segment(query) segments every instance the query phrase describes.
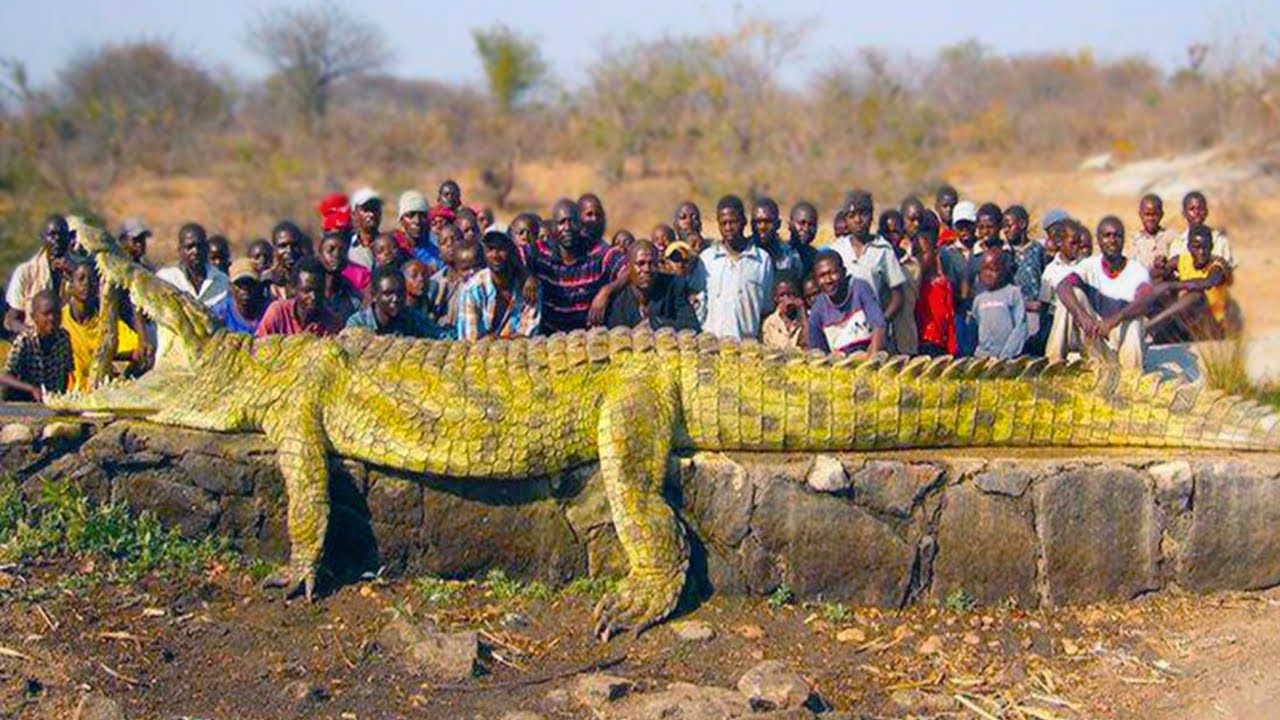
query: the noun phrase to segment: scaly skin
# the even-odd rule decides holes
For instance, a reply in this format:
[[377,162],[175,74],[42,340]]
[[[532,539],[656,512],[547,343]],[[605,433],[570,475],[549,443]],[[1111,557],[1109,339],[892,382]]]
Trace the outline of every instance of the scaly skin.
[[631,568],[618,590],[597,607],[597,633],[605,638],[628,628],[643,629],[671,613],[684,585],[689,558],[684,531],[661,493],[668,453],[674,449],[779,451],[888,449],[966,446],[1166,446],[1269,450],[1280,445],[1280,418],[1255,403],[1183,383],[1125,374],[1113,363],[962,360],[787,352],[688,334],[636,330],[580,333],[541,339],[475,343],[419,341],[352,332],[333,338],[298,336],[258,340],[217,330],[202,306],[128,261],[103,236],[81,229],[104,274],[104,292],[125,286],[139,306],[178,336],[180,360],[134,381],[46,399],[51,407],[80,411],[142,412],[154,422],[211,430],[264,432],[278,447],[278,462],[286,483],[292,556],[289,568],[271,583],[311,596],[328,520],[327,453],[415,472],[511,480],[557,472],[598,459],[615,526]]

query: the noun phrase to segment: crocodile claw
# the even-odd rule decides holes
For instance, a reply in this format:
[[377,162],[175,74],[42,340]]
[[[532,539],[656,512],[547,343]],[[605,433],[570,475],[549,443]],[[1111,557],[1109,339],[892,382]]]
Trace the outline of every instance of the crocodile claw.
[[674,609],[682,586],[683,572],[673,579],[664,574],[631,574],[622,580],[617,590],[604,596],[594,609],[595,625],[594,634],[603,642],[607,642],[612,638],[631,629],[637,635],[662,620]]
[[297,568],[291,566],[269,576],[262,583],[263,590],[282,589],[285,601],[291,599],[301,594],[309,604],[313,602],[316,582],[316,571],[311,568]]

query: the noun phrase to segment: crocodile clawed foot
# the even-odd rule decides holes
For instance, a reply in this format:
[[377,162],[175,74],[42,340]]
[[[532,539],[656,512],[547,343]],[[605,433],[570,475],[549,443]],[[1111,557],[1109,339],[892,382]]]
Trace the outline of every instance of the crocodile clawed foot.
[[665,618],[674,609],[683,585],[684,574],[682,570],[676,573],[655,572],[649,573],[632,573],[622,580],[617,590],[604,596],[595,608],[594,614],[596,622],[594,633],[602,642],[608,642],[611,638],[632,629],[637,635]]
[[316,572],[314,568],[306,567],[290,566],[263,579],[262,585],[263,589],[282,589],[285,601],[302,594],[308,603],[313,602],[316,580]]

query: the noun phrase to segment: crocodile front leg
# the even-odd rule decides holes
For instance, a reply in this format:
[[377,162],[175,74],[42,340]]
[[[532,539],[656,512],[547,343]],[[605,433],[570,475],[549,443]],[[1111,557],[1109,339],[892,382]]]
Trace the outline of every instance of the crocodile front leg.
[[328,441],[324,431],[319,400],[312,398],[303,400],[286,411],[271,414],[266,420],[264,429],[267,437],[278,446],[277,461],[284,479],[287,498],[287,522],[291,545],[291,557],[287,568],[263,581],[265,588],[283,588],[287,599],[302,592],[309,603],[312,599],[329,519],[328,474],[326,459]]
[[638,633],[666,617],[674,609],[684,584],[689,562],[688,544],[683,529],[662,493],[678,398],[677,390],[671,379],[660,373],[636,371],[601,380],[609,388],[602,397],[598,427],[598,446],[602,474],[616,531],[631,568],[616,592],[606,596],[596,608],[596,634],[604,640],[631,627]]

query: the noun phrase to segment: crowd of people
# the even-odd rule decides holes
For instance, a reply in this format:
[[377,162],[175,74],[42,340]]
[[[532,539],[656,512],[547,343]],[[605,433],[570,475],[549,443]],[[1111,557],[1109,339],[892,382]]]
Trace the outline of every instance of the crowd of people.
[[[722,197],[713,210],[719,238],[704,236],[701,210],[693,201],[679,204],[670,224],[658,223],[644,239],[622,229],[607,238],[605,203],[595,193],[556,202],[546,217],[522,212],[502,228],[489,208],[464,205],[460,186],[450,179],[440,186],[434,203],[413,189],[396,197],[394,221],[386,222],[387,201],[371,187],[325,197],[316,206],[321,231],[317,242],[292,221],[282,221],[236,257],[227,239],[188,222],[176,234],[177,264],[156,270],[157,276],[206,305],[228,331],[253,335],[336,334],[347,328],[435,340],[527,337],[599,326],[691,330],[783,348],[1009,358],[1025,355],[1062,359],[1100,339],[1127,365],[1141,367],[1147,343],[1222,336],[1240,322],[1227,297],[1234,264],[1228,237],[1207,225],[1208,205],[1203,193],[1190,192],[1181,200],[1185,231],[1165,227],[1162,198],[1146,195],[1138,202],[1138,230],[1127,238],[1123,220],[1107,215],[1091,228],[1062,209],[1040,216],[1036,235],[1027,208],[966,201],[950,185],[938,188],[931,207],[915,195],[878,214],[871,192],[852,190],[832,218],[834,241],[816,247],[820,219],[814,204],[802,201],[791,207],[784,230],[779,204],[770,198]],[[140,374],[169,352],[172,341],[121,293],[116,314],[101,313],[96,266],[78,250],[68,218],[52,215],[44,224],[41,250],[15,269],[6,291],[5,331],[14,339],[1,382],[9,399],[40,399],[45,392],[88,387],[90,365],[105,338],[114,336],[116,364],[122,373]],[[117,243],[134,261],[148,267],[149,227],[136,217],[120,224]],[[104,333],[101,325],[118,315],[116,333]]]

